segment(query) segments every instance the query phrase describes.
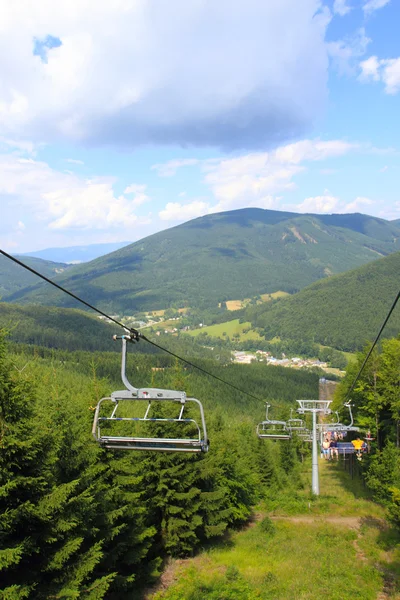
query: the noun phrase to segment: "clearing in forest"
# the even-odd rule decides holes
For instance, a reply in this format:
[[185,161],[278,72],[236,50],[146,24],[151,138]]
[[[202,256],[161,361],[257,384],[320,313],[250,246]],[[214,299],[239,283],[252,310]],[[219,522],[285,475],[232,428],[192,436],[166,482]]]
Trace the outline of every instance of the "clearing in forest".
[[[232,311],[239,310],[247,306],[251,302],[251,298],[246,298],[242,300],[230,300],[226,301],[226,306],[227,310]],[[260,303],[264,302],[268,302],[274,299],[278,299],[290,295],[288,292],[280,291],[275,292],[263,294],[259,297],[262,299],[258,302]]]
[[360,479],[352,480],[341,464],[321,462],[321,497],[311,498],[308,492],[309,484],[300,492],[275,493],[258,507],[254,522],[239,531],[231,532],[224,540],[191,559],[173,561],[168,565],[158,591],[146,596],[146,600],[200,600],[204,599],[267,600],[320,600],[324,597],[330,600],[400,600],[400,537],[387,521],[384,509],[369,499]]
[[196,329],[186,332],[190,335],[197,336],[202,333],[206,333],[210,336],[225,339],[228,337],[232,339],[236,335],[240,341],[251,340],[249,339],[256,340],[262,339],[256,330],[251,329],[251,323],[248,322],[240,323],[239,319],[234,319],[234,320],[225,322]]

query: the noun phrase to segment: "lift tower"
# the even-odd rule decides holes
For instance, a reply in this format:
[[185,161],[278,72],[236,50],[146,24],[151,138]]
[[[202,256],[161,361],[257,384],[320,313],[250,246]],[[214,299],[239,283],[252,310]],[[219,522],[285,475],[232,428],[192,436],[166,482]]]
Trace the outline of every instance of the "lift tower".
[[300,414],[312,413],[313,424],[312,435],[312,491],[315,495],[319,495],[319,485],[318,462],[317,429],[317,414],[321,414],[325,415],[330,414],[331,410],[328,408],[331,403],[331,400],[297,400],[299,407],[296,411]]

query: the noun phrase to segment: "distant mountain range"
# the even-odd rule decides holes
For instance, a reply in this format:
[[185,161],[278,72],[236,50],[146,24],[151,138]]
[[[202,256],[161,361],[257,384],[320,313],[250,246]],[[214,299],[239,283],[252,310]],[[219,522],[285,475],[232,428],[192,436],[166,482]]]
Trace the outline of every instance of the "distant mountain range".
[[[315,281],[353,268],[400,250],[400,226],[392,222],[362,214],[330,215],[302,214],[256,209],[242,209],[202,217],[153,235],[85,264],[74,266],[56,276],[55,280],[88,301],[113,314],[132,314],[138,311],[186,305],[209,308],[224,300],[253,297],[259,294],[281,290],[294,293]],[[45,284],[39,283],[32,287],[5,295],[3,299],[8,302],[45,304],[69,307],[78,306],[70,298]]]
[[131,243],[129,242],[119,242],[115,243],[108,243],[94,244],[79,246],[75,246],[59,248],[49,248],[34,252],[23,253],[21,256],[27,256],[39,258],[49,261],[65,263],[78,263],[91,261],[99,257],[117,250]]
[[[292,296],[246,309],[244,318],[250,321],[253,327],[261,328],[266,338],[271,339],[278,337],[284,340],[300,340],[304,342],[313,342],[347,351],[360,350],[364,344],[375,338],[398,293],[400,285],[400,251],[356,269],[316,282],[300,291]],[[399,301],[381,337],[398,337],[400,332],[400,303]]]

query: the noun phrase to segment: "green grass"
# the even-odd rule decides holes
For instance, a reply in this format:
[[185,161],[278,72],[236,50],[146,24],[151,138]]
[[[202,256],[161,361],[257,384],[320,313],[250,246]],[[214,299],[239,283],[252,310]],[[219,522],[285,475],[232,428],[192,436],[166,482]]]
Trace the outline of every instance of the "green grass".
[[[320,600],[324,595],[331,600],[376,600],[388,581],[392,582],[390,599],[397,600],[400,596],[400,554],[399,537],[386,522],[384,509],[371,501],[360,479],[352,480],[342,466],[321,461],[320,497],[311,497],[309,490],[309,463],[303,475],[304,487],[300,492],[286,491],[273,494],[258,507],[258,521],[239,531],[231,532],[221,543],[186,561],[178,561],[173,568],[173,582],[168,589],[147,597],[153,600],[183,600],[222,599],[249,600],[260,599],[283,600]],[[273,519],[264,518],[268,513]]]
[[[355,361],[356,359],[356,353],[343,351],[341,353],[343,354],[348,361],[353,360]],[[328,350],[335,349],[330,346],[325,346],[321,344],[318,344],[318,346],[322,349],[330,349]]]
[[225,339],[227,337],[232,338],[236,334],[240,334],[240,341],[251,340],[257,340],[262,339],[256,330],[251,330],[245,333],[244,330],[252,326],[249,322],[240,323],[238,318],[233,320],[221,323],[196,329],[186,332],[190,335],[197,336],[202,333],[206,333],[210,336]]

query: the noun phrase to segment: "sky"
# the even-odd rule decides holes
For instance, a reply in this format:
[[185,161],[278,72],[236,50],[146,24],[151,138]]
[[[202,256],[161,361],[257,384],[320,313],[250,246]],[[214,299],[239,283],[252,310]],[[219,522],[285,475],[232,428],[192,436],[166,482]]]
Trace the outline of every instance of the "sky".
[[115,0],[108,2],[85,0],[0,0],[0,247],[13,253],[36,251],[45,248],[136,240],[204,214],[248,207],[318,213],[360,212],[391,220],[400,218],[399,168],[400,164],[400,0],[223,0]]

